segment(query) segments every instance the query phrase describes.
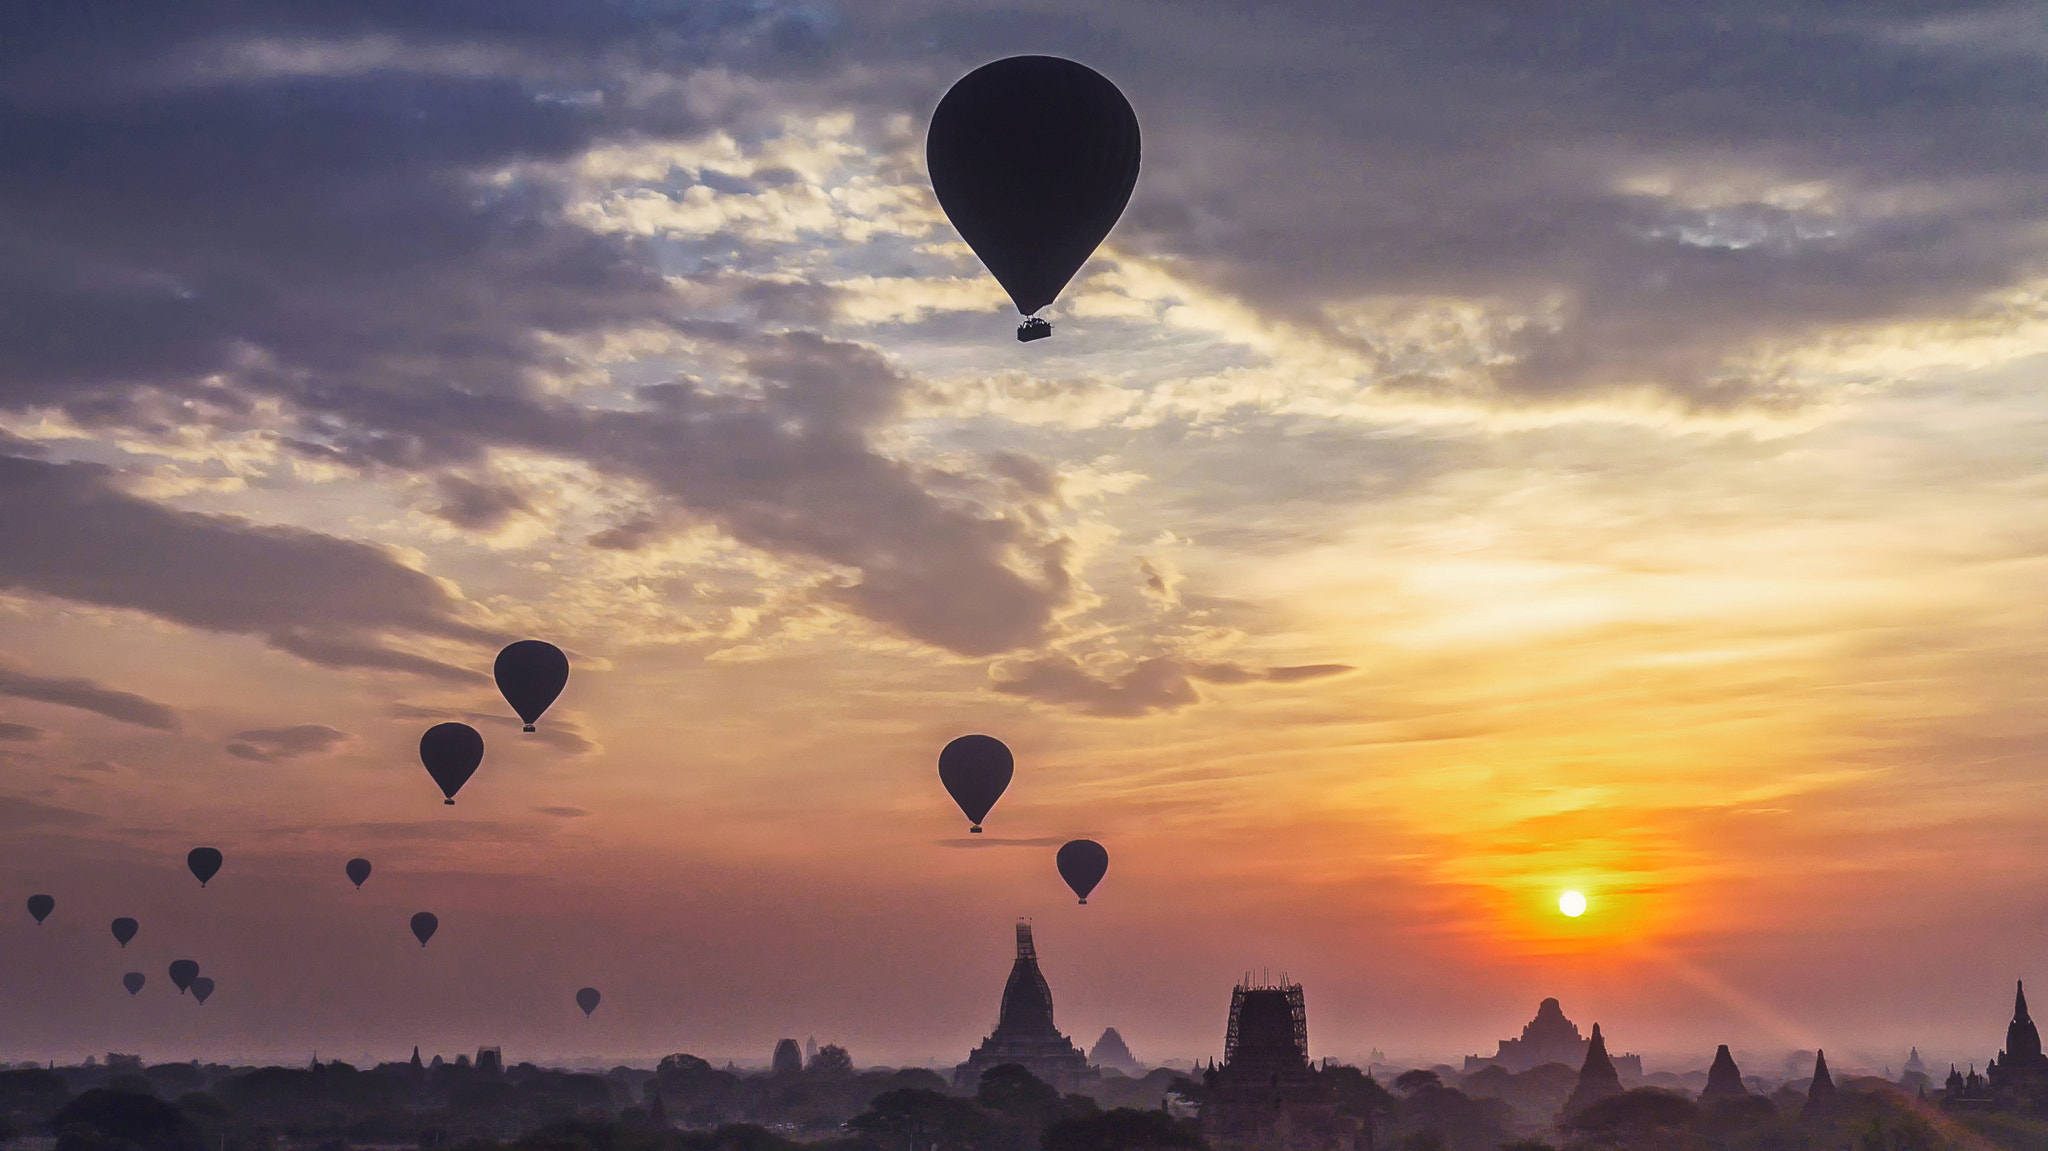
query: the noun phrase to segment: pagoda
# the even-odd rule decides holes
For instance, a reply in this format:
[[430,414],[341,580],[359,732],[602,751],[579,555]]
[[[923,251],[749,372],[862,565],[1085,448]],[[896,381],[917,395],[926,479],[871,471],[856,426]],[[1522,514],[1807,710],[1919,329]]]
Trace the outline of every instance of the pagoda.
[[1050,989],[1039,968],[1029,921],[1019,921],[1016,926],[1017,953],[1002,996],[999,1020],[994,1031],[956,1068],[955,1085],[972,1089],[989,1068],[1016,1063],[1063,1092],[1074,1092],[1100,1076],[1084,1054],[1054,1026]]

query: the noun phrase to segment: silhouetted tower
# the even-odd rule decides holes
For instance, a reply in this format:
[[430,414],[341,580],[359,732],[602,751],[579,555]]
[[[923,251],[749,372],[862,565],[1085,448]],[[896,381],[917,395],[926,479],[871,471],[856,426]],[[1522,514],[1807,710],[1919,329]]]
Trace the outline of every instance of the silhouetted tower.
[[1815,1068],[1809,1089],[1805,1111],[1810,1112],[1826,1109],[1835,1101],[1837,1090],[1825,1061],[1824,1052],[1817,1050]]
[[1136,1073],[1142,1069],[1115,1027],[1107,1027],[1088,1053],[1089,1060],[1098,1066],[1112,1068],[1129,1073]]
[[1073,1092],[1098,1076],[1083,1053],[1054,1026],[1051,992],[1039,968],[1030,922],[1021,920],[1016,925],[1017,954],[1004,990],[997,1027],[955,1072],[956,1085],[974,1087],[985,1070],[1008,1062],[1022,1065],[1039,1078],[1065,1092]]
[[772,1054],[771,1069],[774,1074],[794,1074],[802,1071],[804,1064],[802,1053],[796,1041],[792,1038],[783,1038],[778,1041]]
[[1740,1073],[1727,1045],[1719,1046],[1709,1071],[1707,1083],[1700,1096],[1702,1102],[1747,1096],[1748,1092],[1742,1081]]
[[416,1044],[413,1049],[410,1062],[410,1066],[415,1070],[423,1070],[423,1066],[419,1048]]
[[804,1061],[806,1065],[815,1058],[818,1050],[818,1044],[814,1035],[807,1037],[804,1049]]
[[482,1074],[494,1076],[502,1074],[503,1068],[501,1051],[499,1047],[480,1047],[476,1059],[475,1067]]
[[1205,1088],[1201,1114],[1202,1135],[1218,1151],[1331,1151],[1359,1146],[1361,1133],[1356,1122],[1337,1117],[1335,1094],[1328,1080],[1309,1063],[1303,988],[1283,978],[1277,986],[1248,978],[1234,988],[1226,1031],[1224,1064],[1202,1076]]
[[1564,1107],[1564,1114],[1571,1115],[1601,1100],[1623,1094],[1617,1071],[1608,1055],[1599,1024],[1593,1025],[1585,1059],[1576,1084]]

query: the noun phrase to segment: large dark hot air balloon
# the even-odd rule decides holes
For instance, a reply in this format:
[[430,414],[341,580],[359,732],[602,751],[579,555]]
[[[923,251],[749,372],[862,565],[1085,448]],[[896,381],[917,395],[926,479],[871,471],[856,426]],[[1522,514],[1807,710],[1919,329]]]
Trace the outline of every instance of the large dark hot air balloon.
[[118,943],[124,948],[129,941],[133,939],[139,929],[139,923],[132,917],[121,917],[113,920],[111,924],[111,930]]
[[168,974],[174,984],[183,995],[198,976],[200,968],[197,962],[189,959],[174,960],[169,966]]
[[971,833],[981,833],[981,822],[1006,789],[1014,773],[1014,762],[1011,752],[1001,741],[989,736],[976,734],[959,737],[948,743],[939,755],[939,772],[943,785],[971,822]]
[[52,896],[45,894],[37,894],[31,896],[27,901],[27,909],[39,926],[51,914],[54,909],[55,902]]
[[422,911],[414,915],[410,921],[411,929],[423,948],[438,929],[438,918],[433,913]]
[[121,978],[124,987],[132,997],[138,994],[146,982],[143,974],[139,972],[128,972]]
[[601,1003],[601,994],[597,989],[590,987],[585,987],[578,990],[575,997],[577,1004],[588,1018]]
[[1093,840],[1079,839],[1064,844],[1056,854],[1056,866],[1061,876],[1078,897],[1080,904],[1086,905],[1088,896],[1106,874],[1108,859],[1106,849]]
[[214,982],[210,977],[200,976],[193,979],[191,986],[191,992],[195,999],[202,1005],[211,995],[215,986]]
[[447,805],[453,805],[455,795],[478,768],[484,753],[484,742],[480,733],[468,725],[457,722],[447,722],[433,726],[421,737],[420,754],[423,765],[443,792]]
[[199,847],[191,850],[188,854],[187,861],[188,867],[194,876],[200,881],[202,888],[220,871],[223,861],[222,853],[217,849],[210,847]]
[[501,693],[521,719],[526,732],[533,732],[537,721],[564,689],[569,675],[569,665],[565,654],[552,644],[538,640],[521,640],[508,645],[497,656],[494,666],[494,678]]
[[358,857],[348,861],[345,866],[345,872],[348,878],[358,890],[371,874],[372,866],[366,859]]
[[[950,221],[1027,318],[1051,303],[1111,230],[1131,197],[1140,167],[1140,131],[1134,111],[1114,84],[1085,65],[1050,56],[1017,56],[986,64],[956,82],[934,111],[927,138],[927,163],[935,194]],[[1017,331],[1020,342],[1050,335],[1050,324],[1029,318]]]

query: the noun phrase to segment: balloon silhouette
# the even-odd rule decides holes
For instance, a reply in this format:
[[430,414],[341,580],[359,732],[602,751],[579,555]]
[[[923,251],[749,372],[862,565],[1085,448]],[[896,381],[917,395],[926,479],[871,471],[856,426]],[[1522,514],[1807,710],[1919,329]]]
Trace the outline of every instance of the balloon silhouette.
[[215,987],[214,981],[208,977],[201,976],[195,978],[191,984],[191,992],[201,1005],[209,998]]
[[599,1005],[601,1001],[601,994],[597,989],[590,987],[585,987],[578,990],[575,997],[578,1005],[588,1018]]
[[39,925],[49,916],[54,909],[55,903],[54,898],[46,894],[37,894],[30,897],[27,902],[28,911]]
[[183,959],[172,962],[169,966],[168,974],[174,984],[183,995],[198,976],[200,968],[196,961]]
[[210,847],[193,848],[188,854],[187,860],[188,867],[194,876],[200,881],[202,888],[219,872],[223,862],[222,853],[217,849]]
[[535,723],[561,693],[568,679],[569,665],[565,654],[552,644],[538,640],[521,640],[508,645],[497,656],[494,666],[494,678],[501,693],[521,719],[526,732],[535,732]]
[[137,920],[129,917],[122,917],[112,920],[111,930],[118,943],[124,948],[129,941],[137,934],[139,927]]
[[421,760],[435,782],[442,789],[447,805],[453,805],[455,795],[478,768],[484,753],[484,744],[481,734],[464,723],[448,722],[433,726],[422,736],[420,747]]
[[1065,843],[1056,854],[1056,866],[1061,876],[1078,897],[1081,905],[1086,905],[1088,896],[1105,875],[1108,864],[1108,853],[1099,843],[1085,838]]
[[[950,221],[1027,318],[1051,303],[1115,225],[1133,192],[1140,165],[1140,129],[1134,111],[1114,84],[1088,67],[1062,58],[1035,55],[1006,58],[980,67],[954,84],[934,111],[927,137],[927,159],[934,192]],[[1052,329],[1043,320],[1029,319],[1017,332],[1021,342],[1045,337]]]
[[139,993],[145,983],[145,976],[139,972],[128,972],[122,978],[123,985],[132,997]]
[[971,822],[970,833],[982,833],[981,822],[1006,789],[1014,774],[1014,762],[1011,752],[1001,741],[987,735],[966,735],[949,742],[939,755],[939,772],[943,785]]
[[345,866],[345,874],[358,890],[371,874],[372,866],[368,860],[358,857],[348,861]]
[[423,948],[427,945],[428,940],[434,935],[438,927],[438,919],[433,913],[422,911],[414,915],[411,919],[411,929]]

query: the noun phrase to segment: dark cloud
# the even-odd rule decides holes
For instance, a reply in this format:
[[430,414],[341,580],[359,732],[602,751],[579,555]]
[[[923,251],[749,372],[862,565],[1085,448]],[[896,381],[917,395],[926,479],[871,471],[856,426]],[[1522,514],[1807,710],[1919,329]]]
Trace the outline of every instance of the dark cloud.
[[1009,838],[990,836],[971,836],[936,841],[940,846],[955,848],[1026,847],[1040,848],[1057,846],[1067,841],[1059,837]]
[[[40,677],[0,663],[0,695],[84,710],[123,722],[163,731],[178,731],[180,726],[179,717],[171,708],[136,694],[109,689],[90,680]],[[11,546],[0,553],[0,567],[4,567],[15,549]],[[4,506],[4,496],[0,496],[0,506]]]
[[0,796],[0,830],[24,832],[51,829],[74,829],[98,822],[101,817],[64,808],[55,807],[16,797]]
[[1228,663],[1190,664],[1176,657],[1166,656],[1140,660],[1113,676],[1099,676],[1068,657],[1054,655],[1013,662],[997,669],[992,685],[994,690],[1105,717],[1135,717],[1155,711],[1173,711],[1200,702],[1196,680],[1226,685],[1256,682],[1293,683],[1354,670],[1347,665],[1325,664],[1255,670]]
[[45,738],[47,734],[44,730],[28,725],[4,721],[0,721],[0,741],[17,742],[38,742]]
[[562,818],[580,818],[587,817],[592,814],[587,810],[579,808],[566,806],[543,806],[535,809],[536,812]]
[[177,511],[118,491],[109,472],[96,466],[0,457],[0,520],[10,545],[0,552],[0,587],[115,608],[137,610],[192,627],[227,633],[257,635],[312,662],[339,667],[378,667],[461,680],[480,679],[477,673],[384,647],[380,638],[395,631],[489,645],[503,638],[458,621],[459,603],[431,577],[402,565],[376,547],[294,528],[262,525],[232,517]]
[[438,478],[436,485],[443,502],[434,508],[434,514],[460,527],[486,531],[498,529],[518,514],[532,511],[532,505],[522,493],[508,485],[477,482],[457,475],[445,475]]
[[390,711],[393,716],[436,722],[463,722],[489,733],[493,729],[502,729],[509,733],[509,738],[539,743],[573,755],[584,755],[598,750],[598,745],[584,735],[579,727],[570,721],[551,716],[544,719],[531,734],[522,731],[523,724],[517,717],[496,713],[483,713],[444,708],[424,707],[402,703],[391,706]]
[[303,724],[278,729],[256,729],[234,733],[226,746],[226,752],[237,757],[263,763],[276,763],[289,759],[320,754],[333,749],[353,738],[349,733],[319,724]]

